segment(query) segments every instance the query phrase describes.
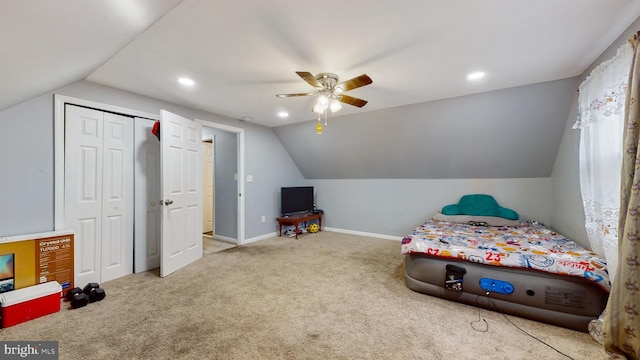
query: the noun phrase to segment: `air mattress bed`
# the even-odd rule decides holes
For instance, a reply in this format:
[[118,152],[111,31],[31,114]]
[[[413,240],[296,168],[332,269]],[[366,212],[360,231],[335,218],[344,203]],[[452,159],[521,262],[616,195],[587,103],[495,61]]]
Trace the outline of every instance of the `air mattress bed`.
[[457,217],[449,217],[438,214],[418,227],[403,239],[402,250],[406,265],[406,285],[414,291],[577,330],[587,332],[589,322],[597,318],[605,308],[610,288],[610,284],[604,259],[573,241],[536,222],[513,223],[509,225],[493,226],[485,222],[465,219],[466,223],[447,221]]

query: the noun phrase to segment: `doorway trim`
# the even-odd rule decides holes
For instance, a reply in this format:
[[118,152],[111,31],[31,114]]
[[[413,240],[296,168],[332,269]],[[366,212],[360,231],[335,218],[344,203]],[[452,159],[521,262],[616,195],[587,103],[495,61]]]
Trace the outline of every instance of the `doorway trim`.
[[244,129],[200,119],[196,118],[195,121],[205,127],[217,129],[236,134],[237,142],[237,160],[238,176],[237,189],[238,193],[237,200],[237,209],[238,207],[237,222],[237,245],[241,245],[244,244],[245,238],[245,210],[244,206],[245,204],[244,184]]
[[65,142],[65,104],[75,105],[92,108],[99,110],[116,113],[128,116],[146,118],[155,120],[159,119],[159,115],[139,111],[77,98],[58,94],[54,94],[54,231],[66,230],[64,226],[65,222],[64,216],[65,202],[64,198],[65,178],[64,166],[65,162],[64,146]]

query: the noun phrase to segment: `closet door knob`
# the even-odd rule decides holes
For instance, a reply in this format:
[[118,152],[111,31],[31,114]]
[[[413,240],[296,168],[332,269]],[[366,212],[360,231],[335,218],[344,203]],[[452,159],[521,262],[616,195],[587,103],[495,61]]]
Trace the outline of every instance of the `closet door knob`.
[[165,201],[165,205],[170,205],[174,202],[172,200],[168,199],[166,200]]

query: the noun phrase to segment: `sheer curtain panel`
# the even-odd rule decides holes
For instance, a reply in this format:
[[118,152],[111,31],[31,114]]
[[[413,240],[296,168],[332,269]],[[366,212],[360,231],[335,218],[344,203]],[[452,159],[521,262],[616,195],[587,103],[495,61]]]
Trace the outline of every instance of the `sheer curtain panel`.
[[619,49],[615,57],[595,68],[579,88],[578,104],[579,108],[578,119],[573,127],[581,130],[579,155],[580,159],[580,184],[585,214],[585,226],[591,249],[606,258],[611,282],[614,279],[618,256],[618,223],[620,203],[620,172],[622,161],[622,142],[625,101],[629,71],[633,52],[629,43]]
[[[614,281],[618,260],[618,222],[619,218],[623,128],[626,96],[628,85],[628,77],[633,51],[630,43],[619,48],[615,57],[597,66],[579,87],[578,107],[578,119],[572,128],[580,130],[579,166],[580,170],[580,184],[585,216],[585,228],[592,250],[606,259],[610,280]],[[589,323],[589,331],[593,338],[604,345],[603,330],[605,313]]]

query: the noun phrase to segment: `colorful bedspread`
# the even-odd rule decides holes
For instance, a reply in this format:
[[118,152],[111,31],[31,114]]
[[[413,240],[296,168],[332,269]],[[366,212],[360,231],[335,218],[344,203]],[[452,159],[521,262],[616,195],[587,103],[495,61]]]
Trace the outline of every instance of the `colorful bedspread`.
[[429,220],[417,228],[402,240],[402,254],[420,253],[435,256],[458,259],[498,266],[539,270],[552,273],[583,277],[596,283],[609,292],[611,287],[604,258],[594,253],[571,240],[539,224],[524,223],[519,226],[482,226]]

